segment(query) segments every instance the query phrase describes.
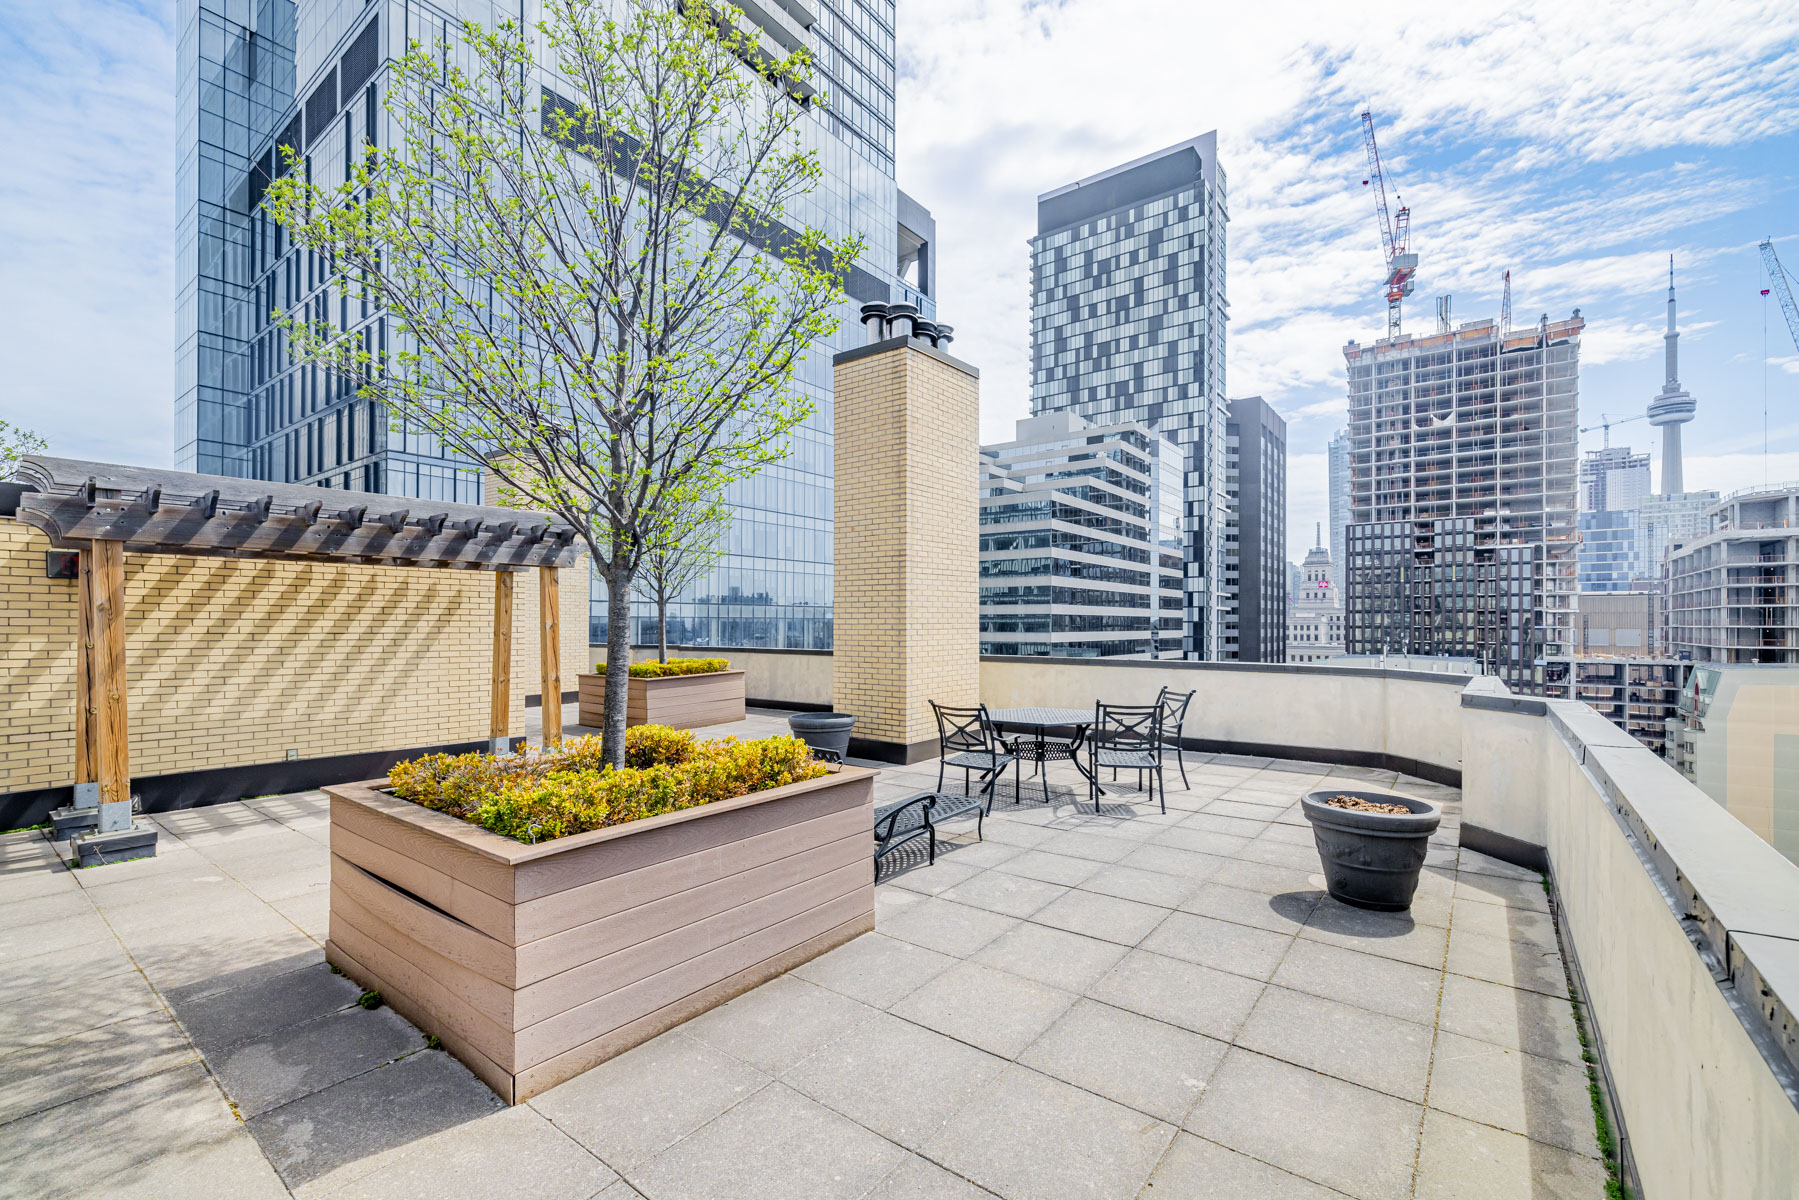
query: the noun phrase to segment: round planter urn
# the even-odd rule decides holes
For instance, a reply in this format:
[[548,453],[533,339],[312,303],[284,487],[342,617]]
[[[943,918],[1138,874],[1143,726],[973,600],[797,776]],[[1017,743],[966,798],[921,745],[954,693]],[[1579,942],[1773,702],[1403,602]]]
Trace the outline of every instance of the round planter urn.
[[838,756],[839,762],[847,756],[848,744],[856,718],[853,714],[833,712],[816,713],[794,713],[787,718],[793,735],[815,750],[828,751]]
[[[1402,911],[1409,908],[1419,880],[1430,836],[1440,825],[1441,809],[1434,803],[1397,793],[1369,790],[1332,789],[1309,792],[1302,797],[1302,811],[1312,826],[1329,894],[1345,904],[1380,911]],[[1374,803],[1399,805],[1408,810],[1405,814],[1360,811],[1332,806],[1325,801],[1346,796]]]

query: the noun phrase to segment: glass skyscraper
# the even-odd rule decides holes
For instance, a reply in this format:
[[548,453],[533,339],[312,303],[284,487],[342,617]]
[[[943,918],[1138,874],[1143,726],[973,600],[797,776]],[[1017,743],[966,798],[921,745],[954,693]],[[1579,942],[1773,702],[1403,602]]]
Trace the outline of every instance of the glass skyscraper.
[[[384,317],[359,300],[321,257],[295,250],[261,204],[268,182],[283,169],[279,145],[301,152],[315,182],[343,181],[364,144],[389,145],[394,135],[384,108],[389,66],[413,44],[457,43],[460,18],[503,15],[535,20],[540,6],[411,0],[181,0],[179,57],[177,467],[204,472],[465,502],[482,497],[481,470],[421,431],[398,424],[315,365],[296,365],[270,312],[305,307],[381,354],[393,335]],[[777,0],[743,6],[760,33],[787,50],[804,45],[813,52],[822,104],[809,104],[801,135],[825,168],[819,188],[786,218],[838,238],[859,234],[866,249],[847,282],[839,333],[805,360],[798,378],[817,410],[793,435],[791,456],[728,494],[736,513],[728,553],[710,575],[670,606],[671,640],[718,645],[830,648],[832,543],[832,354],[860,342],[855,309],[868,301],[908,301],[935,317],[935,230],[929,212],[897,188],[894,163],[895,0]],[[652,640],[653,606],[634,610],[638,640]],[[596,579],[593,637],[603,638],[604,602]]]
[[1226,487],[1225,305],[1226,178],[1217,162],[1215,131],[1043,194],[1038,199],[1038,231],[1032,242],[1032,413],[1071,411],[1097,424],[1140,421],[1181,446],[1185,456],[1182,655],[1195,659],[1221,658],[1228,597],[1224,582],[1225,533],[1229,503]]

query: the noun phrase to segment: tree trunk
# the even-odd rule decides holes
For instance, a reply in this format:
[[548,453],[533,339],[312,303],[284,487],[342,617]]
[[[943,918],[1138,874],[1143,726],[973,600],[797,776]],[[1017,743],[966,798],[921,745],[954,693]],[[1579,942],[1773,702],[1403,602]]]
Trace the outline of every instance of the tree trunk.
[[625,739],[631,658],[629,618],[630,576],[622,572],[606,575],[608,608],[607,649],[605,683],[605,706],[602,749],[604,759],[617,769],[624,766]]
[[667,593],[659,593],[657,600],[658,620],[659,661],[665,665],[668,660],[667,621],[666,615],[668,602]]

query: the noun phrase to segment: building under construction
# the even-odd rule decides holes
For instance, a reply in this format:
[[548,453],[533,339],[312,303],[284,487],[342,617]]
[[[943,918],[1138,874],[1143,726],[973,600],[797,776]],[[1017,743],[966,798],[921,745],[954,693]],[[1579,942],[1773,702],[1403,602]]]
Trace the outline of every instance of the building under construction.
[[1578,357],[1583,322],[1577,309],[1569,319],[1503,332],[1495,320],[1476,321],[1426,336],[1407,335],[1345,348],[1350,410],[1350,522],[1346,563],[1347,653],[1402,653],[1472,657],[1519,690],[1565,696],[1568,683],[1544,662],[1570,654],[1576,605],[1577,429]]

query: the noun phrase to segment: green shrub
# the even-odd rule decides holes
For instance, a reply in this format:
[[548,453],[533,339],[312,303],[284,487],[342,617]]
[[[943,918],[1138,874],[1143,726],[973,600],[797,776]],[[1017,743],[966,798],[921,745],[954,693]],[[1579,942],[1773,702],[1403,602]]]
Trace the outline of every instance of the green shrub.
[[[690,659],[674,658],[664,664],[653,660],[632,664],[629,675],[633,678],[659,678],[720,672],[729,668],[728,660],[720,658]],[[596,672],[603,672],[604,668],[603,664],[596,667]]]
[[804,743],[787,735],[745,742],[732,738],[701,742],[689,732],[646,724],[627,731],[626,768],[614,770],[602,762],[599,737],[572,738],[553,751],[533,756],[432,755],[396,765],[389,774],[392,794],[524,842],[540,842],[761,791],[820,776],[826,772]]

